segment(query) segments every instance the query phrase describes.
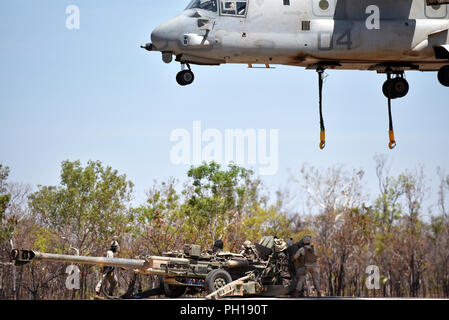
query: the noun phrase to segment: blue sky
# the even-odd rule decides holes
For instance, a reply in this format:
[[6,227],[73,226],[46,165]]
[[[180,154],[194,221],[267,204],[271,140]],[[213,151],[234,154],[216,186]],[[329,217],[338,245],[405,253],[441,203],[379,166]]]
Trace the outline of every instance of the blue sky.
[[[169,140],[171,131],[179,128],[192,131],[193,121],[200,120],[204,129],[279,129],[279,169],[277,175],[261,177],[267,188],[272,191],[287,184],[291,172],[298,172],[304,162],[324,169],[333,165],[343,165],[347,168],[362,168],[366,170],[367,190],[373,195],[377,192],[373,156],[378,153],[389,155],[394,174],[421,164],[425,166],[433,193],[437,193],[435,169],[439,165],[449,171],[447,139],[449,135],[449,90],[438,83],[436,73],[407,72],[411,88],[408,97],[393,102],[397,148],[391,152],[388,148],[388,125],[386,101],[380,89],[386,77],[372,72],[348,71],[329,71],[324,90],[324,108],[327,133],[327,148],[319,151],[319,121],[317,107],[317,77],[315,72],[294,67],[277,66],[271,70],[249,69],[244,65],[226,65],[218,67],[194,67],[196,79],[192,86],[179,87],[174,79],[180,64],[164,65],[159,54],[144,51],[138,47],[149,41],[149,35],[155,27],[184,9],[188,0],[155,1],[141,0],[57,0],[2,0],[0,6],[0,162],[11,167],[11,180],[36,185],[55,185],[59,183],[60,164],[64,160],[98,160],[117,169],[135,183],[135,200],[141,203],[154,178],[160,180],[172,176],[184,180],[188,166],[171,164],[169,156],[174,143]],[[68,30],[65,25],[67,5],[79,5],[81,17],[80,30]],[[235,97],[223,96],[223,89],[232,86],[241,94]]]

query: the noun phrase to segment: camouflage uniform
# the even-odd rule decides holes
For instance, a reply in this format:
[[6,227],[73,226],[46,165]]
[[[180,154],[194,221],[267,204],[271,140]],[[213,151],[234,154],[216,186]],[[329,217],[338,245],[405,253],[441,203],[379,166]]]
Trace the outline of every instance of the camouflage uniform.
[[[115,268],[113,267],[104,267],[103,270],[102,275],[99,281],[96,286],[95,291],[97,295],[100,295],[101,288],[103,284],[108,283],[109,292],[108,293],[109,295],[113,295],[113,292],[118,283],[118,281],[117,277],[115,273]],[[113,241],[111,244],[111,248],[107,252],[106,257],[109,258],[114,258],[114,253],[118,251],[119,246],[117,241]]]
[[295,265],[297,282],[296,289],[296,295],[302,295],[304,288],[307,272],[311,274],[314,286],[317,292],[318,296],[321,296],[319,280],[319,267],[316,256],[314,247],[310,243],[310,237],[304,237],[304,245],[298,250],[294,256]]

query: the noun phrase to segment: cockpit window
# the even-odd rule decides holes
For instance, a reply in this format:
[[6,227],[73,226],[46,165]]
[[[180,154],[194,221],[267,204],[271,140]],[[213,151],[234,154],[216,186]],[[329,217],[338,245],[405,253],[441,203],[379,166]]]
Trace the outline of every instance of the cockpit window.
[[220,0],[221,4],[221,14],[224,15],[242,16],[246,16],[247,10],[247,0]]
[[217,0],[192,0],[191,2],[186,9],[187,10],[188,9],[197,8],[206,10],[214,12],[217,12]]

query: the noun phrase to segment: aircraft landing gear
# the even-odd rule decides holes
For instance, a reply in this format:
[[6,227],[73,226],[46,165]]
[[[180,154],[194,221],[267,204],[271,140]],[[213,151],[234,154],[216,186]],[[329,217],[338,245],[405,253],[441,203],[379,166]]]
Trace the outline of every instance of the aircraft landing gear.
[[319,84],[319,103],[320,123],[320,149],[322,150],[324,149],[326,145],[325,136],[325,129],[323,116],[322,107],[322,97],[323,85],[324,73],[325,69],[321,66],[316,69],[316,70],[318,74]]
[[384,84],[382,89],[385,96],[387,97],[388,101],[389,128],[389,148],[393,150],[396,146],[396,140],[395,142],[393,123],[391,107],[391,100],[394,99],[401,98],[406,96],[409,90],[409,85],[407,81],[404,77],[403,73],[396,74],[396,77],[394,78],[391,77],[392,73],[390,70],[387,70],[387,80]]
[[449,65],[448,65],[441,68],[438,73],[438,79],[440,83],[444,86],[449,87]]
[[391,72],[387,72],[388,76],[388,80],[384,83],[383,88],[383,92],[386,97],[390,99],[394,99],[401,98],[406,96],[409,90],[409,85],[407,81],[404,77],[403,73],[399,74],[394,78],[391,78]]
[[182,86],[184,86],[192,84],[194,80],[194,76],[193,72],[192,72],[189,64],[187,64],[188,70],[185,69],[185,63],[183,63],[182,62],[181,67],[182,70],[177,74],[176,79],[178,84]]

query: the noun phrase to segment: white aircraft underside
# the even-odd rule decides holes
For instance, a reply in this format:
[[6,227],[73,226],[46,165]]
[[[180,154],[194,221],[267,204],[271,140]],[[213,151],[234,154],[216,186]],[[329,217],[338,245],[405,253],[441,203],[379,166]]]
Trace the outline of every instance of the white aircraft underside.
[[[340,63],[332,68],[347,69],[377,70],[378,63],[401,62],[410,62],[410,66],[404,65],[403,69],[438,70],[449,62],[449,14],[448,5],[428,6],[424,0],[244,0],[236,1],[220,0],[194,0],[184,12],[163,24],[152,33],[153,50],[169,52],[178,57],[178,61],[199,64],[243,63],[248,64],[281,64],[308,67],[320,61],[324,62],[329,61]],[[225,13],[224,6],[230,4],[244,6],[244,12]],[[448,55],[442,59],[437,59],[435,55],[435,47],[441,47]]]
[[150,51],[162,52],[163,62],[170,63],[175,58],[182,66],[176,78],[181,86],[192,84],[194,77],[190,64],[205,65],[218,65],[227,63],[246,64],[251,67],[259,65],[267,67],[278,64],[303,67],[317,71],[319,75],[321,127],[322,133],[320,147],[324,148],[324,125],[321,112],[322,81],[324,69],[371,70],[387,74],[387,80],[383,87],[383,93],[388,98],[390,122],[390,149],[395,146],[391,113],[391,99],[402,98],[408,93],[409,87],[403,73],[409,70],[438,71],[438,79],[442,85],[449,87],[449,0],[192,0],[184,12],[160,25],[151,34],[151,42],[142,47]]

